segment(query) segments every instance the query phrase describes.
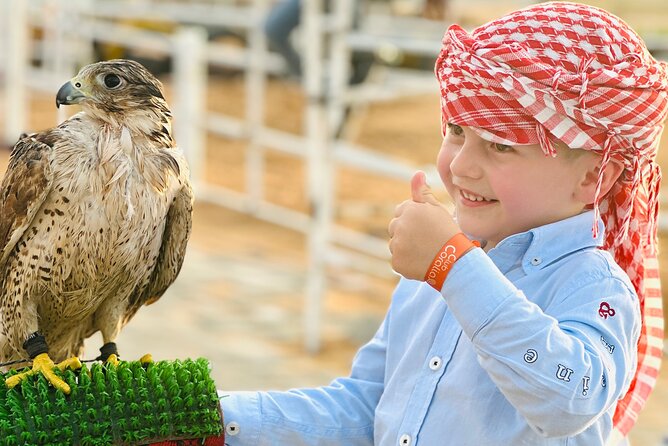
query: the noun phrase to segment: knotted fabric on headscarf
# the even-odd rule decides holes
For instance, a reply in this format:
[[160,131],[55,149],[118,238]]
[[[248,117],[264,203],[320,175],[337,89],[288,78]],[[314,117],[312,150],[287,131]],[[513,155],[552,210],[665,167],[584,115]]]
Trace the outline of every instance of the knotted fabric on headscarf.
[[[444,133],[447,122],[470,127],[485,140],[508,145],[540,144],[546,155],[557,156],[553,145],[558,141],[573,149],[593,150],[602,153],[602,164],[593,207],[596,217],[593,226],[594,237],[598,230],[597,219],[602,216],[606,229],[604,246],[629,276],[638,294],[643,322],[638,348],[638,362],[636,375],[627,394],[619,401],[614,418],[615,436],[625,436],[630,430],[656,382],[662,354],[663,324],[657,252],[658,196],[661,172],[655,160],[664,121],[668,112],[668,65],[653,58],[638,35],[620,19],[601,9],[573,3],[549,2],[519,10],[469,32],[454,24],[445,33],[442,50],[435,67],[441,90],[442,121]],[[603,197],[600,192],[602,174],[611,159],[623,162],[624,171],[612,190]]]

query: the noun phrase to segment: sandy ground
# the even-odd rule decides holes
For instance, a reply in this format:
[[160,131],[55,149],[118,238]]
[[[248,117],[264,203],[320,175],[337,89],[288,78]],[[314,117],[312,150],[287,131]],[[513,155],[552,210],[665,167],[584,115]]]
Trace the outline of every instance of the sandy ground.
[[[317,355],[306,354],[303,345],[302,317],[304,280],[307,275],[304,235],[199,201],[195,208],[193,234],[181,276],[158,303],[142,310],[126,328],[118,341],[123,357],[134,358],[149,351],[158,359],[204,356],[212,362],[212,375],[220,388],[233,390],[248,389],[279,389],[326,384],[334,377],[348,373],[355,350],[372,336],[383,316],[396,278],[382,279],[340,267],[329,269],[329,287],[323,305],[322,349]],[[435,95],[400,100],[354,110],[349,135],[350,140],[417,166],[432,162],[439,147],[438,99]],[[408,195],[408,186],[400,182],[374,177],[353,169],[341,169],[337,181],[337,221],[369,233],[383,236],[393,208]],[[303,162],[293,157],[268,152],[264,189],[270,201],[299,210],[306,209]],[[244,142],[209,137],[206,175],[208,180],[238,190],[244,190]],[[266,121],[272,126],[296,133],[301,129],[303,100],[298,89],[292,85],[274,82],[268,91]],[[668,432],[664,414],[668,406],[668,373],[664,368],[657,387],[632,436],[635,445],[656,446]],[[232,115],[241,116],[244,108],[241,80],[233,78],[209,86],[210,109]],[[32,98],[31,130],[40,129],[55,123],[52,97],[37,95]],[[90,356],[96,355],[101,340],[94,336],[87,344]],[[8,152],[0,150],[0,172],[4,171]],[[668,268],[661,273],[665,280]]]

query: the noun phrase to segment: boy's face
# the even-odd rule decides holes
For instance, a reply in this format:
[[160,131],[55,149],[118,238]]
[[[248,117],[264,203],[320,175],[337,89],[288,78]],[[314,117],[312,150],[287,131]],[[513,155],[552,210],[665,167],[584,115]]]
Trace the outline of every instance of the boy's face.
[[581,212],[587,204],[577,198],[583,196],[577,190],[587,174],[586,165],[581,156],[596,156],[583,150],[580,156],[566,152],[571,149],[558,147],[556,158],[546,156],[539,145],[508,146],[487,141],[478,136],[471,128],[448,124],[448,129],[438,156],[438,171],[455,204],[457,221],[462,231],[477,239],[487,241],[487,249],[491,248],[508,236],[573,216]]

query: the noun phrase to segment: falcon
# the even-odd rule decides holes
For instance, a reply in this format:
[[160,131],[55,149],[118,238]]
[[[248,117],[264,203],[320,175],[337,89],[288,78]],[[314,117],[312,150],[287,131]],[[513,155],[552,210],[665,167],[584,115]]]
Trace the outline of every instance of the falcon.
[[30,357],[33,363],[31,371],[9,377],[6,384],[11,388],[31,374],[42,373],[56,387],[69,394],[70,388],[53,371],[54,367],[81,367],[76,357],[82,353],[84,339],[100,330],[104,342],[99,359],[116,363],[118,352],[114,341],[122,328],[142,306],[156,301],[176,279],[182,265],[191,229],[193,197],[186,160],[172,137],[171,116],[161,83],[139,63],[128,60],[111,60],[87,65],[58,91],[55,105],[79,104],[82,110],[55,128],[21,137],[12,150],[9,165],[0,187],[0,364]]

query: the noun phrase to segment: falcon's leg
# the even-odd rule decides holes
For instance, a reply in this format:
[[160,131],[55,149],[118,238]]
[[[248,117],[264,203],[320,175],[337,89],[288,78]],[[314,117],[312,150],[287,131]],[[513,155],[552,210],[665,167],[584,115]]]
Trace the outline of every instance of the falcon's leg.
[[48,355],[48,347],[44,337],[36,331],[28,337],[23,346],[33,360],[33,365],[31,370],[12,376],[5,381],[8,388],[13,388],[22,381],[36,373],[40,373],[56,388],[62,391],[66,394],[69,394],[71,390],[68,384],[66,383],[53,372],[55,368],[62,370],[66,368],[77,369],[82,367],[81,363],[77,357],[67,359],[56,365]]
[[101,354],[95,359],[115,365],[118,365],[119,360],[118,359],[119,354],[118,353],[117,346],[115,342],[106,342],[100,349]]
[[[106,342],[100,349],[101,353],[96,359],[104,362],[113,364],[118,365],[119,360],[118,358],[119,356],[116,343],[114,342]],[[153,361],[152,357],[149,353],[140,358],[140,362],[144,364],[152,363]]]
[[[127,311],[127,307],[110,299],[102,303],[95,313],[96,328],[100,330],[104,343],[100,350],[101,354],[96,359],[100,360],[107,363],[118,364],[119,353],[115,341],[121,330],[123,317]],[[150,355],[145,355],[139,360],[143,363],[148,363],[153,361]]]
[[[101,332],[104,344],[100,349],[101,353],[97,359],[107,363],[118,364],[119,355],[115,340],[121,331],[123,318],[127,311],[127,307],[110,299],[102,303],[95,313],[96,328]],[[139,361],[145,364],[153,362],[151,355],[144,355]]]

